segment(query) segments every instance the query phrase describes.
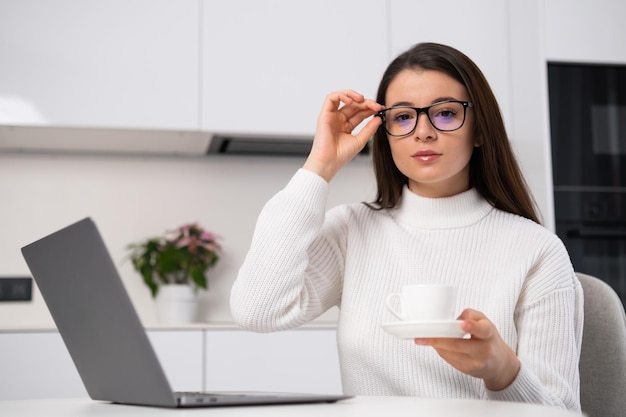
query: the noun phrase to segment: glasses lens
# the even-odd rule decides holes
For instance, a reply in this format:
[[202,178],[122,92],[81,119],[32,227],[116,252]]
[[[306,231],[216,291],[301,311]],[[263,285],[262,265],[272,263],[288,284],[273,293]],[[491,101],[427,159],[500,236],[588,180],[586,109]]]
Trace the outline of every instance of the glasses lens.
[[442,131],[450,131],[458,129],[462,126],[465,116],[465,108],[462,103],[456,102],[445,102],[447,103],[442,103],[431,106],[429,110],[429,118],[435,128]]
[[386,129],[389,134],[395,136],[401,136],[406,135],[412,132],[416,125],[417,117],[417,113],[414,109],[406,107],[398,107],[394,108],[391,108],[386,111],[385,119],[386,123]]

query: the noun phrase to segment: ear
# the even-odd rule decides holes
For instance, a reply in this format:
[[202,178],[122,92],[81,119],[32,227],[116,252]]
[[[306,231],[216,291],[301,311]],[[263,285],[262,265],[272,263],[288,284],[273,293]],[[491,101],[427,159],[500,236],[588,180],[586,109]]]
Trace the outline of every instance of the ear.
[[482,132],[481,133],[477,126],[474,126],[474,147],[481,147],[484,143],[484,136]]

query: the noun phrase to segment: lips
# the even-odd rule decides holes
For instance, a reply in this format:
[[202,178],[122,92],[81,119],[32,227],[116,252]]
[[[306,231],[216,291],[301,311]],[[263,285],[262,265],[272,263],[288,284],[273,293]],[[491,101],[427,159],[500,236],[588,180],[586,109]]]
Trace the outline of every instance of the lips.
[[431,162],[437,160],[441,155],[441,154],[434,151],[428,150],[420,150],[422,151],[415,152],[412,156],[414,159],[425,162]]

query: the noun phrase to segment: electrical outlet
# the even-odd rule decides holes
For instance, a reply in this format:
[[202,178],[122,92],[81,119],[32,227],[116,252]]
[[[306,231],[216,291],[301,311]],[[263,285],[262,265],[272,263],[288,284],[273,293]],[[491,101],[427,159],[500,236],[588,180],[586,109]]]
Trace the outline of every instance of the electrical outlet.
[[32,301],[32,277],[0,277],[0,302],[15,301]]

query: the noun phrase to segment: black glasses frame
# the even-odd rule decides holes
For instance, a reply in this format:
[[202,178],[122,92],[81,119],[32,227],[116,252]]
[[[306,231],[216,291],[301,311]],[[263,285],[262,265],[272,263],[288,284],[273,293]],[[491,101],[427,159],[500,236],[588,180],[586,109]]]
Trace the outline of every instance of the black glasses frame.
[[[438,102],[429,106],[420,108],[408,106],[395,106],[380,111],[375,115],[381,118],[383,122],[382,125],[388,135],[395,137],[407,136],[413,133],[416,129],[420,114],[424,111],[432,127],[441,132],[450,132],[458,130],[463,126],[466,119],[467,108],[473,107],[473,103],[468,101],[452,100],[447,100],[445,101]],[[463,120],[458,128],[449,130],[441,129],[436,127],[431,118],[429,111],[432,107],[448,103],[458,103],[463,105]],[[399,109],[404,109],[402,108],[416,110],[416,120],[413,129],[408,133],[397,135],[390,133],[387,129],[385,121],[385,113],[390,110]]]

